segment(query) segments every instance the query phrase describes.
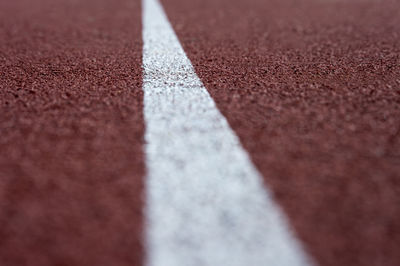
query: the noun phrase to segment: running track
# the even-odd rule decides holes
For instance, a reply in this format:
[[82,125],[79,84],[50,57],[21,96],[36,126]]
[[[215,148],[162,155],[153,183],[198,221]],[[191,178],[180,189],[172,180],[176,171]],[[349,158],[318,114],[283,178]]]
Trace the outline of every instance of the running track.
[[[224,128],[232,133],[232,143],[239,151],[251,176],[260,177],[260,184],[247,178],[240,191],[255,183],[255,195],[264,188],[278,217],[279,229],[296,252],[290,253],[271,247],[279,251],[271,259],[277,266],[285,253],[298,262],[305,258],[306,263],[324,266],[400,265],[400,74],[400,3],[395,0],[263,0],[160,0],[169,20],[199,80],[195,87],[203,88],[213,105]],[[152,169],[159,170],[156,159],[151,167],[148,135],[151,129],[145,106],[145,62],[142,2],[135,0],[36,0],[0,0],[0,266],[53,265],[128,265],[181,266],[165,260],[154,264],[149,219],[149,177],[153,177]],[[267,203],[255,196],[245,208],[252,210]],[[186,265],[208,265],[204,257],[193,258]],[[202,169],[213,170],[212,155]],[[216,255],[229,249],[216,245],[213,250]],[[215,190],[210,186],[206,191],[228,195],[224,189]],[[171,223],[163,223],[161,215],[160,222],[168,235]],[[195,210],[187,209],[189,215],[208,216]],[[219,173],[232,167],[228,164],[219,164]],[[196,227],[194,223],[182,225],[182,231]],[[233,210],[242,208],[230,201],[226,204]],[[266,231],[259,230],[260,239],[265,239]],[[164,204],[174,206],[166,197]],[[157,243],[166,248],[170,243]],[[184,239],[187,246],[193,239]],[[173,143],[182,144],[177,137]],[[232,186],[229,180],[223,187]]]

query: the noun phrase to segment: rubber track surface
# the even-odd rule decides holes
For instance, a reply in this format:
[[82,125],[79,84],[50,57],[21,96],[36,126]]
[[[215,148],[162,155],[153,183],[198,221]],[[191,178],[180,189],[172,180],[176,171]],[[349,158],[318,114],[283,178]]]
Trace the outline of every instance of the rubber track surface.
[[356,0],[352,1],[336,0],[269,0],[195,0],[191,1],[162,0],[169,18],[198,74],[261,171],[279,203],[284,207],[300,237],[321,266],[354,265],[400,265],[400,175],[400,28],[400,1]]
[[[352,265],[400,265],[400,223],[400,17],[400,2],[396,0],[268,0],[162,0],[168,16],[199,76],[249,153],[308,250],[321,266]],[[72,0],[0,1],[0,265],[141,265],[143,253],[142,240],[143,179],[144,175],[142,94],[140,1],[120,0]]]
[[143,140],[141,52],[142,48],[141,33],[140,1],[114,0],[63,1],[59,0],[16,0],[12,1],[0,1],[0,228],[0,265],[8,266],[39,265],[43,266],[66,265],[140,265],[142,260],[142,187],[144,172],[142,148]]

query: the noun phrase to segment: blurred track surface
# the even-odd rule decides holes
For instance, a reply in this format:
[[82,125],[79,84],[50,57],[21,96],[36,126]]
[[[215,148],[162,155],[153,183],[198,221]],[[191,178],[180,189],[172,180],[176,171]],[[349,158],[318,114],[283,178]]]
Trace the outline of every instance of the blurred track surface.
[[190,1],[162,0],[170,20],[197,73],[249,153],[279,202],[283,206],[298,234],[320,265],[400,265],[400,207],[400,2],[392,0],[332,1],[314,0],[295,1],[291,0],[196,0]]
[[18,0],[14,1],[1,0],[0,8],[0,266],[105,265],[140,265],[142,258],[142,184],[144,173],[144,166],[142,150],[143,134],[141,71],[141,15],[139,2],[127,0],[107,1]]
[[[247,151],[308,252],[320,266],[381,266],[398,266],[400,262],[400,98],[400,2],[395,0],[306,0],[302,1],[286,0],[161,0],[168,17],[197,74]],[[0,0],[0,265],[10,266],[35,265],[142,265],[144,256],[143,237],[143,187],[145,174],[142,76],[141,3],[137,0],[87,0],[83,1],[43,0]]]

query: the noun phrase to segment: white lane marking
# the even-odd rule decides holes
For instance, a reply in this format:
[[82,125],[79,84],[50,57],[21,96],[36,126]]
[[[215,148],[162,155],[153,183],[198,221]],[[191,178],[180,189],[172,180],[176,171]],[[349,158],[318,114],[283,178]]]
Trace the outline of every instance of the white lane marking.
[[237,137],[216,107],[214,102],[197,76],[189,60],[185,54],[158,0],[143,0],[143,22],[144,114],[146,126],[145,139],[145,152],[147,167],[146,189],[147,203],[145,211],[147,225],[146,230],[147,266],[287,266],[297,266],[312,265],[311,261],[290,231],[285,216],[271,198],[269,191],[265,189],[260,176],[242,147]]

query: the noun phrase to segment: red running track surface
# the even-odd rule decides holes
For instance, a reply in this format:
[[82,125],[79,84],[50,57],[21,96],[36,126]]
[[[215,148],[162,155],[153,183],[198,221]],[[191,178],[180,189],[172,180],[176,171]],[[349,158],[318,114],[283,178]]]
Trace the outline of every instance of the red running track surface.
[[[349,265],[353,266],[374,265],[396,266],[400,264],[400,102],[400,2],[393,0],[306,0],[302,1],[286,0],[161,0],[168,16],[197,73],[236,133],[286,213],[307,250],[321,266]],[[141,52],[141,8],[139,0],[89,0],[81,1],[43,0],[0,1],[0,265],[141,265],[143,258],[143,184],[144,178]]]
[[75,1],[49,0],[18,0],[14,1],[0,1],[0,234],[0,266],[105,265],[140,265],[142,260],[142,193],[144,170],[144,158],[142,153],[143,133],[141,70],[141,13],[140,2],[127,0],[97,0]]
[[190,1],[161,0],[185,50],[195,67],[197,73],[249,153],[279,202],[290,217],[290,221],[310,252],[321,266],[354,265],[400,265],[400,28],[400,1],[288,0],[194,0]]

